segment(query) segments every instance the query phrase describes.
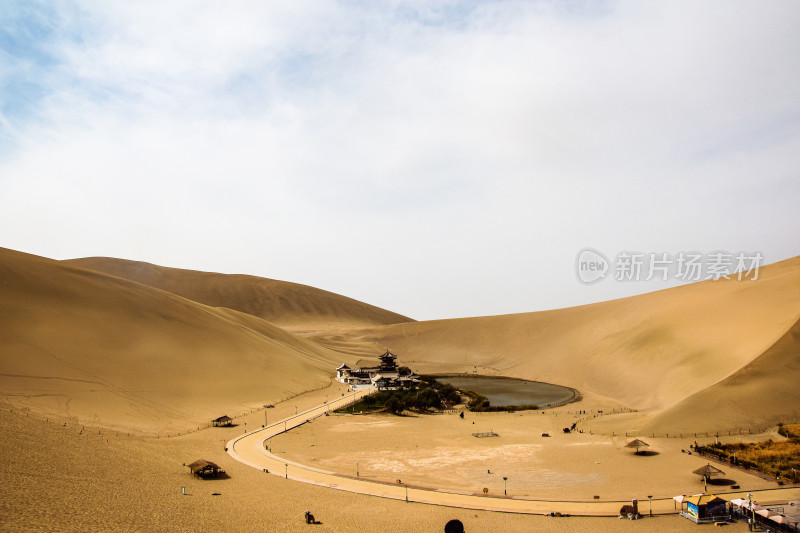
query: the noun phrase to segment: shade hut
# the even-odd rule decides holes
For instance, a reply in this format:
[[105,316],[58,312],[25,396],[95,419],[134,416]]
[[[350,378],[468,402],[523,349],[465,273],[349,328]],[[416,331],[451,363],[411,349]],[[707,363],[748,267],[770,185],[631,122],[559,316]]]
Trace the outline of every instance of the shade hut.
[[224,472],[221,467],[213,462],[201,459],[188,465],[193,475],[203,478],[213,477]]
[[634,448],[636,449],[635,454],[639,454],[640,452],[640,448],[647,447],[649,447],[649,444],[639,439],[636,439],[626,444],[625,448],[626,447],[630,448]]
[[217,418],[212,421],[212,425],[216,427],[226,426],[230,426],[232,423],[232,418],[226,415],[224,415]]
[[712,477],[716,476],[720,476],[726,473],[708,463],[706,465],[692,472],[695,474],[702,476],[702,481],[703,481],[705,490],[707,491],[707,483]]

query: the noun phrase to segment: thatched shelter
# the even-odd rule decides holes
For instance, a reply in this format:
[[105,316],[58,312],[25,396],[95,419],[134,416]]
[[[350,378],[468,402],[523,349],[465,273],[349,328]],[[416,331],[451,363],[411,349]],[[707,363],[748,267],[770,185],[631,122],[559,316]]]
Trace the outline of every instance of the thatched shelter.
[[708,464],[692,472],[695,474],[709,478],[709,479],[715,476],[720,476],[725,474],[725,472],[707,463]]
[[715,476],[721,476],[725,474],[725,472],[707,463],[708,464],[692,472],[701,476],[704,484],[705,489],[707,492],[707,484],[710,479]]
[[224,415],[217,418],[212,421],[212,425],[216,427],[229,426],[233,425],[232,424],[232,418],[226,415]]
[[190,469],[193,475],[203,478],[214,477],[219,474],[223,474],[225,473],[223,469],[213,462],[201,459],[187,465]]
[[639,439],[636,439],[626,444],[625,448],[626,447],[630,448],[634,448],[636,449],[635,454],[639,454],[640,452],[640,448],[647,447],[649,447],[649,444]]

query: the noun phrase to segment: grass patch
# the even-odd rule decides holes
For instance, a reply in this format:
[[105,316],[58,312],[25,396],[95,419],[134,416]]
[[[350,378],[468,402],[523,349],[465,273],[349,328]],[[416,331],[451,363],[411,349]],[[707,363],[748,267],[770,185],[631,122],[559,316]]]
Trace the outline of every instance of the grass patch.
[[800,424],[792,424],[788,425],[780,424],[779,425],[778,433],[787,438],[796,440],[800,438]]
[[[760,443],[714,444],[695,447],[698,452],[704,453],[738,466],[758,471],[771,476],[775,476],[776,480],[787,480],[793,483],[800,481],[800,438],[790,436],[790,440],[778,442],[770,440]],[[798,435],[794,431],[800,430],[800,425],[793,425],[787,431],[787,435]]]
[[460,396],[453,386],[422,378],[418,389],[404,389],[380,391],[364,398],[352,405],[335,411],[339,413],[386,411],[397,414],[407,410],[422,413],[449,408],[461,402]]

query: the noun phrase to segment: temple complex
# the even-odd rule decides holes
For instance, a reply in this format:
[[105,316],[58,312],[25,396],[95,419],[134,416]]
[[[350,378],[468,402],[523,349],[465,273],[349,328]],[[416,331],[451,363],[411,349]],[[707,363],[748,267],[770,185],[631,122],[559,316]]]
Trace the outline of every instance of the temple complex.
[[379,357],[380,365],[372,367],[360,367],[353,370],[344,363],[337,368],[337,381],[348,384],[352,390],[374,388],[381,390],[393,390],[403,388],[416,388],[419,383],[419,376],[412,373],[401,374],[397,364],[397,356],[388,350]]

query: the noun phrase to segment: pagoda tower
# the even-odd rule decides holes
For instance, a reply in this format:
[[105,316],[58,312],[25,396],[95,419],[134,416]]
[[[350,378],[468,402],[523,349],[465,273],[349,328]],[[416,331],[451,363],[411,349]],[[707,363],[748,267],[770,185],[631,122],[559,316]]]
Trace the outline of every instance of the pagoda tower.
[[385,353],[379,357],[380,361],[380,367],[379,372],[383,373],[392,372],[397,372],[398,368],[396,362],[397,356],[393,354],[387,349]]

